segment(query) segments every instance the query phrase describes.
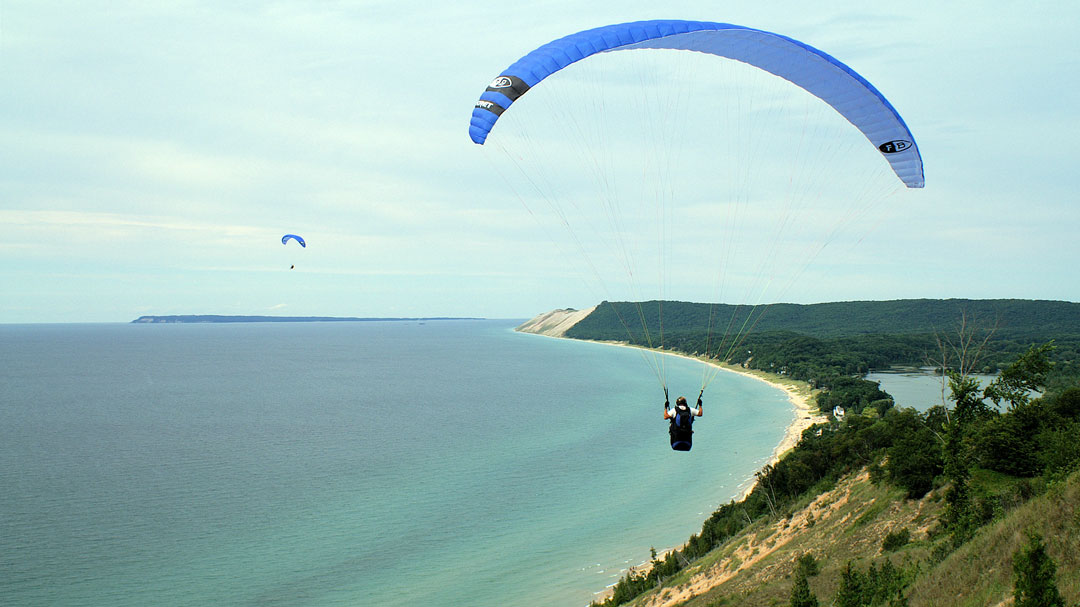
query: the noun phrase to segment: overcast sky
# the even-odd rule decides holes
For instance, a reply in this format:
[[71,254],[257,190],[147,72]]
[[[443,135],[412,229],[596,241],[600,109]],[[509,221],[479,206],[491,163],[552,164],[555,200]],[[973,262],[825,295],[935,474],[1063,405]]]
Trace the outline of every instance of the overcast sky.
[[[901,203],[849,253],[851,264],[828,265],[829,280],[784,291],[784,300],[798,302],[931,297],[1080,300],[1080,207],[1075,185],[1080,75],[1080,2],[753,2],[675,1],[387,2],[0,1],[0,322],[124,322],[144,314],[223,314],[529,317],[556,307],[590,307],[598,296],[518,201],[504,197],[467,130],[472,105],[489,81],[514,60],[551,39],[600,25],[655,18],[721,21],[782,33],[826,51],[860,72],[889,98],[916,136],[926,167],[926,189],[902,193]],[[306,237],[306,250],[279,243],[289,231]]]

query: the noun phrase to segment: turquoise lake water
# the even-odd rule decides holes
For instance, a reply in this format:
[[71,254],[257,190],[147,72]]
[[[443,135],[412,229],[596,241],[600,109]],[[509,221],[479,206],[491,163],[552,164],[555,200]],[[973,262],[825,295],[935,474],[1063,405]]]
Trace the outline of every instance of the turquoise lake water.
[[[637,350],[514,333],[515,320],[402,322],[145,325],[0,325],[0,605],[68,606],[585,605],[627,568],[648,559],[650,546],[662,549],[684,542],[716,507],[738,495],[781,439],[795,413],[782,392],[753,379],[723,372],[709,387],[690,454],[669,450],[658,381]],[[667,356],[667,381],[674,392],[695,395],[703,368],[696,362]]]

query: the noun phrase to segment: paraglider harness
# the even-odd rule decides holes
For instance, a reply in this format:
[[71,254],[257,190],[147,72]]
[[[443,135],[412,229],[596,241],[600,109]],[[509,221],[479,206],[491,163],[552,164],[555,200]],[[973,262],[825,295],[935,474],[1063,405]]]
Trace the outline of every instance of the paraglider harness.
[[[693,432],[692,427],[694,414],[684,399],[681,404],[677,401],[675,408],[675,415],[669,421],[669,428],[670,444],[672,449],[678,451],[690,451],[692,447],[692,436]],[[665,404],[668,404],[667,395],[667,391],[665,388]],[[701,397],[699,394],[698,402],[700,403]]]

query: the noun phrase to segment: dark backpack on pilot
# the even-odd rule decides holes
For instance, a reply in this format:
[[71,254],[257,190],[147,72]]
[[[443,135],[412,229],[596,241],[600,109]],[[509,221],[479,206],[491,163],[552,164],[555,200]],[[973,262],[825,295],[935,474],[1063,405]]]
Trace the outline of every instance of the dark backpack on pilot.
[[689,451],[692,447],[692,434],[693,414],[688,405],[676,405],[675,410],[675,416],[670,419],[669,431],[671,448],[678,451]]

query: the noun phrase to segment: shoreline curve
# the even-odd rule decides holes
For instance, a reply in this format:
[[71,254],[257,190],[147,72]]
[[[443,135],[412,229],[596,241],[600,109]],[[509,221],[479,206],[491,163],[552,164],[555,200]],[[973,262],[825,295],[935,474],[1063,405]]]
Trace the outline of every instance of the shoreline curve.
[[[828,422],[828,417],[813,408],[811,400],[815,393],[808,383],[760,371],[751,370],[683,353],[646,348],[622,342],[577,339],[564,337],[567,330],[594,309],[584,310],[559,310],[543,315],[514,329],[518,332],[552,338],[595,343],[618,347],[631,348],[693,360],[723,371],[737,374],[763,382],[785,393],[793,411],[793,419],[787,426],[781,440],[773,450],[769,460],[761,469],[776,464],[785,454],[796,446],[805,430],[816,424]],[[754,479],[732,499],[739,503],[747,498],[758,483],[756,474]],[[628,572],[646,573],[651,568],[648,561],[639,565],[629,567],[620,572],[620,578]],[[596,594],[597,600],[602,600],[613,591],[614,583]],[[669,553],[682,547],[678,546],[657,552],[657,558],[662,559]],[[558,317],[572,314],[573,321]]]

